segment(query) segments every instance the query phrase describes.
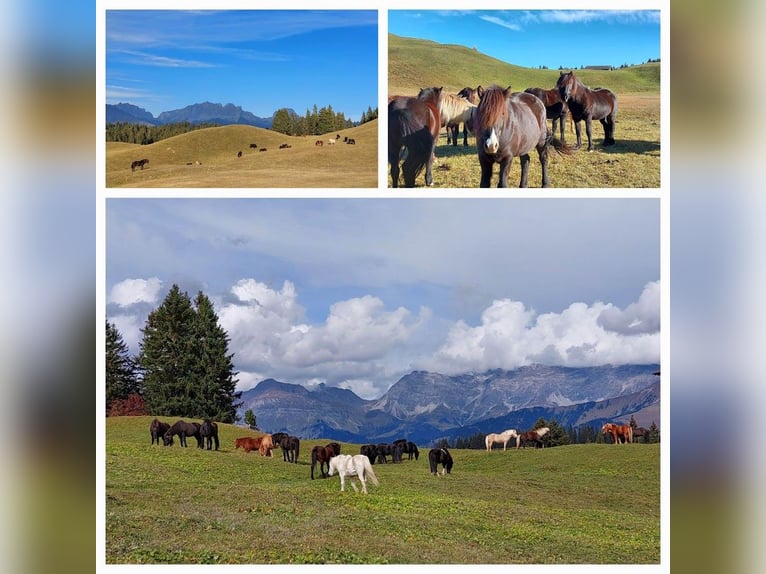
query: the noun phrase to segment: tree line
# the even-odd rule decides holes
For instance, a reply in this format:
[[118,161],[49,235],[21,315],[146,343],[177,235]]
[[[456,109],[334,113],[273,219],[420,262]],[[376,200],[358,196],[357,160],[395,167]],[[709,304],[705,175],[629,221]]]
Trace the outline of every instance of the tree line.
[[271,129],[286,135],[295,136],[321,135],[357,126],[377,118],[378,110],[370,107],[363,113],[359,122],[355,122],[348,118],[341,112],[335,113],[331,105],[318,109],[316,103],[311,110],[307,109],[304,116],[299,115],[293,110],[286,108],[281,108],[275,112]]
[[147,145],[171,137],[192,131],[212,127],[219,127],[221,124],[213,123],[193,123],[186,121],[165,124],[157,126],[151,125],[126,122],[120,122],[108,123],[106,126],[106,141],[130,143],[143,145]]
[[237,402],[241,395],[236,389],[237,380],[232,361],[233,355],[228,352],[229,338],[225,330],[220,327],[217,316],[208,297],[201,290],[193,301],[174,284],[162,304],[150,313],[144,326],[138,356],[131,356],[121,334],[114,324],[106,322],[106,415],[111,416],[150,414],[160,416],[176,416],[201,419],[210,418],[223,423],[237,422],[237,408],[243,403]]
[[[605,437],[600,433],[600,428],[585,424],[577,427],[570,425],[564,428],[554,419],[547,421],[541,417],[534,425],[532,430],[547,426],[552,430],[543,438],[543,443],[547,446],[557,446],[571,444],[606,443]],[[435,446],[440,447],[460,449],[486,449],[485,443],[486,433],[480,432],[464,437],[457,437],[451,441],[447,439],[443,439]],[[660,443],[660,432],[654,421],[648,430],[647,443]],[[634,429],[638,426],[632,415],[629,423]],[[514,439],[509,442],[515,446]]]

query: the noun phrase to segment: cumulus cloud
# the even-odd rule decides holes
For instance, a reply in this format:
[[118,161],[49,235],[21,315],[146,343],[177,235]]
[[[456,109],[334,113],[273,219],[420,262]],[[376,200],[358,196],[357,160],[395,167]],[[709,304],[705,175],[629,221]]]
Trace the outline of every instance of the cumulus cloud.
[[157,302],[162,285],[162,281],[158,277],[153,277],[149,279],[127,279],[114,285],[110,291],[107,300],[108,303],[113,303],[122,307],[127,307],[134,304],[143,303],[148,303],[152,304]]
[[604,364],[649,363],[659,361],[660,349],[659,324],[659,281],[646,286],[638,301],[621,310],[612,305],[599,302],[589,305],[580,302],[572,304],[561,312],[537,315],[521,303],[507,299],[495,300],[482,314],[480,324],[473,327],[460,320],[452,326],[443,345],[437,350],[432,359],[426,360],[422,367],[450,374],[498,368],[512,369],[535,363],[569,366],[586,366]]

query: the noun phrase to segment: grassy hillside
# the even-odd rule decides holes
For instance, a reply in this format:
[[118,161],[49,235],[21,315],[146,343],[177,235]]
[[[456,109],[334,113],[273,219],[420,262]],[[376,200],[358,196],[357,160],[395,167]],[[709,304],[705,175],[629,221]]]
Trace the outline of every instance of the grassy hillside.
[[[455,93],[464,87],[495,84],[505,87],[511,85],[514,90],[522,91],[529,87],[553,88],[559,76],[559,70],[543,70],[516,66],[496,59],[464,46],[439,44],[433,41],[400,37],[389,33],[389,94],[415,94],[419,88],[430,86],[443,86],[447,92]],[[577,74],[587,86],[606,86],[618,93],[659,93],[660,81],[660,64],[652,63],[613,71],[577,70]]]
[[[653,63],[612,71],[577,70],[576,74],[589,87],[608,87],[617,94],[619,107],[615,132],[616,146],[602,147],[604,131],[598,120],[593,122],[592,134],[596,152],[588,153],[584,122],[581,121],[583,148],[567,158],[552,153],[549,168],[552,187],[564,188],[658,188],[660,184],[660,64]],[[389,35],[389,95],[415,95],[422,87],[443,86],[446,93],[454,93],[467,86],[511,85],[514,90],[521,91],[529,87],[554,88],[560,71],[525,68],[506,63],[464,46],[439,44],[431,41]],[[474,138],[469,136],[469,146],[447,147],[446,131],[442,130],[436,153],[437,162],[434,177],[434,188],[470,188],[479,186],[480,172]],[[537,154],[532,152],[529,186],[539,188],[541,179]],[[520,162],[514,158],[509,177],[509,186],[518,186],[520,175]],[[576,143],[574,131],[568,127],[565,139],[568,144]],[[491,186],[497,186],[499,168],[496,164]],[[419,187],[424,185],[422,174],[415,183]]]
[[[148,429],[152,417],[119,417],[106,419],[106,555],[108,563],[577,563],[659,563],[660,554],[659,445],[578,445],[538,450],[532,449],[497,451],[452,450],[455,463],[452,475],[435,477],[428,472],[427,448],[421,448],[420,460],[373,467],[381,483],[366,496],[349,489],[341,494],[338,477],[310,481],[310,447],[327,441],[302,441],[299,464],[284,463],[278,449],[273,460],[232,448],[235,437],[259,434],[237,427],[220,424],[221,451],[151,445]],[[358,453],[359,445],[343,444],[342,453]]]
[[[114,142],[106,142],[106,187],[235,187],[240,188],[373,187],[377,187],[377,120],[322,136],[290,137],[265,129],[242,125],[233,125],[196,130],[144,146]],[[130,166],[132,161],[143,158],[151,160],[145,169],[131,172]],[[341,134],[341,141],[333,146],[327,144],[328,138]],[[354,138],[356,145],[347,145],[342,142],[343,137]],[[263,152],[249,147],[252,142],[260,148],[267,148]],[[321,147],[315,146],[315,142],[321,139],[325,144]],[[284,143],[291,145],[290,149],[278,149]],[[244,156],[236,157],[240,150]]]

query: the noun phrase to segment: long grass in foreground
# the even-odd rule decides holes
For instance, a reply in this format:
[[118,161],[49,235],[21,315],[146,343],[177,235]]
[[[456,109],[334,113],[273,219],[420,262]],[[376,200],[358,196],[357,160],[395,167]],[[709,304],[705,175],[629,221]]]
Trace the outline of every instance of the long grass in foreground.
[[[659,563],[660,551],[659,445],[577,445],[546,449],[451,451],[456,463],[451,475],[434,477],[429,472],[425,446],[419,460],[373,467],[382,485],[369,487],[369,495],[340,491],[338,478],[310,480],[310,447],[329,441],[302,441],[299,464],[284,463],[279,449],[271,459],[232,448],[235,437],[257,434],[231,425],[221,425],[221,451],[151,445],[148,429],[151,416],[106,419],[106,554],[108,563],[544,563]],[[357,453],[360,445],[342,444],[343,453]]]

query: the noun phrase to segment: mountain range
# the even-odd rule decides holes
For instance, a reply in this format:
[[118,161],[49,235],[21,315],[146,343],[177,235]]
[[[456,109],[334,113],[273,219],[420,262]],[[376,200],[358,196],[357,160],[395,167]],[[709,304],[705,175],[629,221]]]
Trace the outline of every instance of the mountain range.
[[123,122],[147,125],[160,125],[185,121],[193,124],[204,123],[215,123],[220,125],[243,124],[268,129],[272,126],[273,117],[262,118],[244,110],[239,106],[229,103],[224,105],[217,103],[206,102],[189,105],[181,109],[162,112],[156,117],[146,110],[130,103],[106,104],[106,123]]
[[422,445],[432,444],[443,438],[465,437],[478,433],[500,432],[508,427],[527,431],[539,418],[554,419],[564,427],[585,425],[598,426],[609,420],[626,422],[633,416],[639,426],[660,425],[660,386],[657,365],[633,365],[572,368],[533,365],[513,370],[498,370],[450,376],[426,371],[415,371],[404,376],[378,399],[365,400],[348,390],[321,384],[310,390],[300,385],[267,379],[242,394],[242,404],[238,412],[243,419],[245,410],[251,409],[256,416],[259,427],[266,432],[284,431],[302,438],[324,438],[356,443],[389,442],[398,438],[406,438]]

